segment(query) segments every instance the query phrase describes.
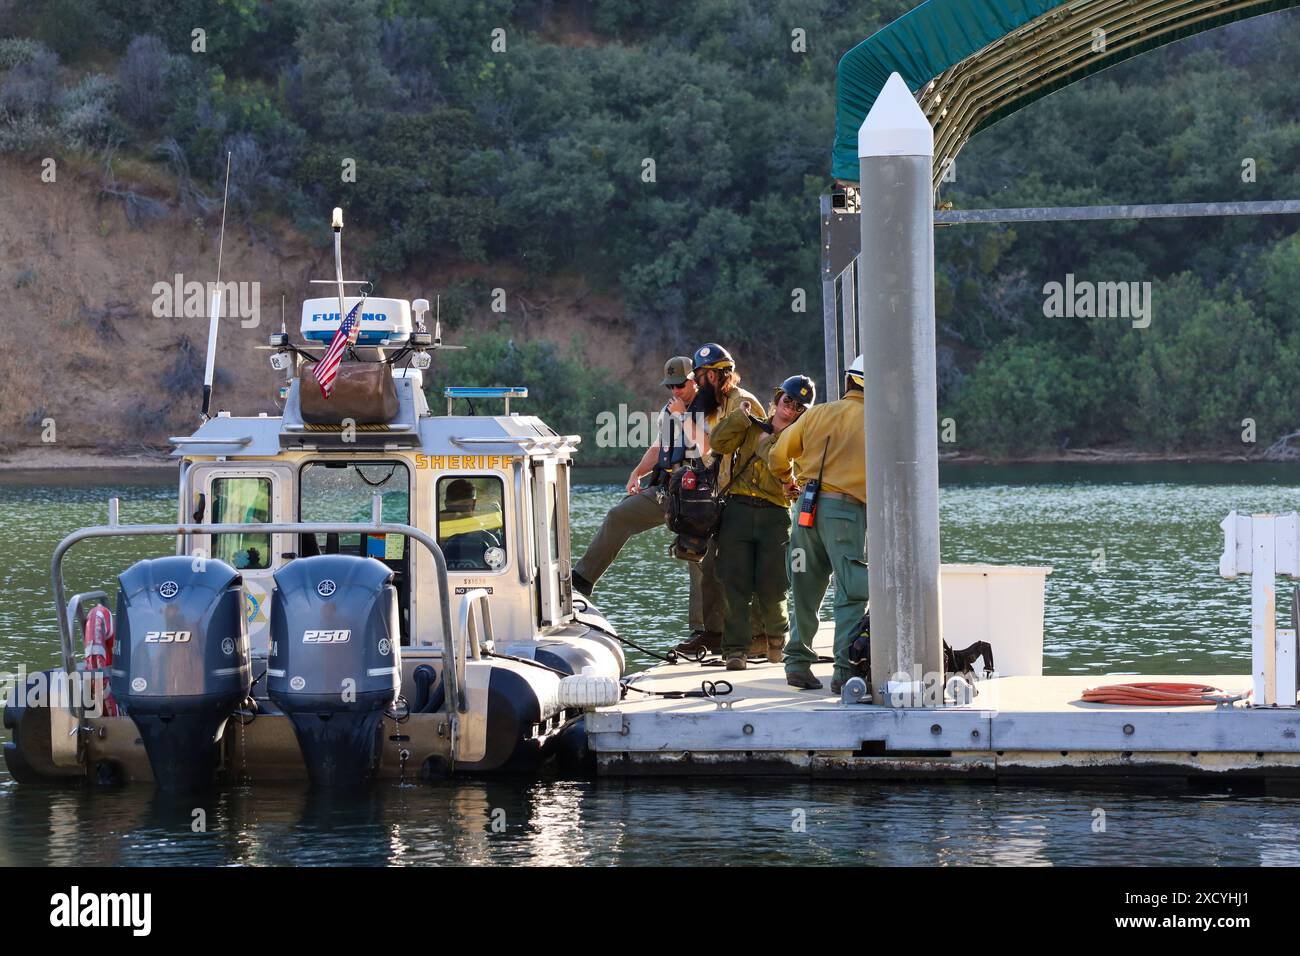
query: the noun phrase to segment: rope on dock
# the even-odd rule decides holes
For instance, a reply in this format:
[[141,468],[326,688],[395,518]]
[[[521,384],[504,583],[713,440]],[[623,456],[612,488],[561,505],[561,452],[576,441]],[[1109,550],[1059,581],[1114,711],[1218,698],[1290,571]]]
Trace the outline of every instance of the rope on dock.
[[701,698],[710,699],[731,694],[734,688],[730,682],[725,680],[712,681],[708,680],[702,680],[700,690],[682,691],[659,691],[646,689],[636,686],[625,679],[622,683],[623,691],[632,690],[643,694],[657,696],[667,699]]
[[1199,706],[1224,703],[1237,699],[1218,688],[1206,685],[1186,683],[1140,682],[1110,685],[1084,690],[1080,702],[1132,706]]

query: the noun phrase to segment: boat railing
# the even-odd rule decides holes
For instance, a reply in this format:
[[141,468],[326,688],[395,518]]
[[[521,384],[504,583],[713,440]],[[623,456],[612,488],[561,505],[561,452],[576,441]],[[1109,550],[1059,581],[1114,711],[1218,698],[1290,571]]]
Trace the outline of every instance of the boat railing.
[[80,632],[84,638],[87,621],[84,606],[87,602],[95,601],[106,604],[108,597],[107,593],[101,590],[96,590],[75,594],[67,603],[67,618],[70,630],[74,619],[79,627]]
[[475,588],[464,593],[459,606],[458,621],[458,632],[464,643],[463,653],[457,657],[457,663],[461,670],[454,685],[463,689],[465,684],[463,667],[470,658],[476,661],[482,660],[482,647],[492,647],[494,640],[488,591],[483,588]]
[[[118,498],[111,499],[109,505],[109,524],[84,528],[67,535],[55,549],[51,564],[51,582],[60,631],[63,670],[70,678],[77,668],[73,623],[80,618],[78,599],[89,599],[105,592],[87,592],[76,596],[73,601],[66,601],[62,565],[66,553],[77,543],[94,538],[231,534],[324,534],[401,535],[421,543],[433,557],[439,594],[447,709],[454,733],[458,715],[466,711],[466,702],[462,684],[463,664],[457,651],[457,636],[452,628],[446,560],[438,542],[424,531],[407,524],[379,521],[381,506],[376,495],[372,522],[298,522],[187,524],[120,524]],[[85,731],[85,707],[79,698],[68,702],[78,731]],[[78,733],[77,750],[80,758],[83,734]]]

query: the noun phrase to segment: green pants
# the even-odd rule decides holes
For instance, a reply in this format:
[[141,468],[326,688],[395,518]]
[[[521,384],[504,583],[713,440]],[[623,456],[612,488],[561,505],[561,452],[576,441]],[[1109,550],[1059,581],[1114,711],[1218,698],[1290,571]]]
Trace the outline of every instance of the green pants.
[[789,543],[791,522],[788,510],[782,507],[750,504],[746,497],[738,495],[728,499],[716,540],[718,573],[724,589],[727,609],[722,644],[723,650],[746,650],[754,633],[784,638],[788,630],[786,549]]
[[819,625],[819,610],[832,573],[836,580],[833,614],[835,625],[834,652],[834,678],[845,681],[851,676],[848,660],[848,652],[854,638],[854,627],[864,614],[867,597],[867,570],[865,565],[866,523],[864,506],[854,502],[822,496],[817,504],[814,526],[806,529],[795,524],[790,539],[789,558],[793,610],[790,639],[785,652],[786,671],[807,668],[818,659],[812,645]]
[[[594,585],[614,561],[627,541],[634,535],[665,526],[664,502],[658,489],[651,488],[626,497],[609,511],[586,551],[574,567],[574,571]],[[720,633],[723,628],[724,611],[721,587],[714,575],[701,566],[703,562],[686,562],[690,576],[689,618],[691,630]]]

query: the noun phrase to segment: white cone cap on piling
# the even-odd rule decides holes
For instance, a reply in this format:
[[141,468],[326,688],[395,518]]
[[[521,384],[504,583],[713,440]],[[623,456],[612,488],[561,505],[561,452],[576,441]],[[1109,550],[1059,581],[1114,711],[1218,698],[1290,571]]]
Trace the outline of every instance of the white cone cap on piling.
[[858,132],[858,158],[896,155],[933,156],[933,129],[902,77],[896,71],[888,79],[864,120]]

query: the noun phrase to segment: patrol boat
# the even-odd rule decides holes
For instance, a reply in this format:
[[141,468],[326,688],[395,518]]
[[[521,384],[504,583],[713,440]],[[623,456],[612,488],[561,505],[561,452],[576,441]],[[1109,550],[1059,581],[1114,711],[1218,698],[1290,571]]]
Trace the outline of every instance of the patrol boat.
[[[52,587],[61,637],[62,668],[29,675],[12,688],[5,710],[5,762],[15,780],[153,781],[163,789],[190,790],[225,780],[309,779],[320,786],[354,786],[381,777],[538,770],[553,759],[563,773],[584,773],[594,766],[586,746],[585,711],[617,701],[625,660],[613,626],[570,585],[569,474],[579,437],[558,434],[539,418],[510,411],[527,388],[446,387],[446,415],[431,411],[422,386],[442,333],[425,328],[428,301],[346,295],[338,260],[338,296],[303,301],[299,345],[283,329],[270,340],[271,365],[284,373],[282,415],[206,417],[212,362],[205,390],[205,419],[195,433],[170,439],[179,463],[177,524],[125,524],[114,498],[106,525],[81,529],[59,543],[52,560]],[[103,590],[67,594],[62,562],[69,549],[88,539],[172,536],[175,553],[138,562],[119,575],[114,615]],[[331,399],[325,399],[314,372],[346,314],[358,325],[350,360],[340,362]],[[473,414],[498,401],[503,414]],[[470,414],[452,414],[457,400],[466,400]],[[335,210],[336,260],[342,214]]]

